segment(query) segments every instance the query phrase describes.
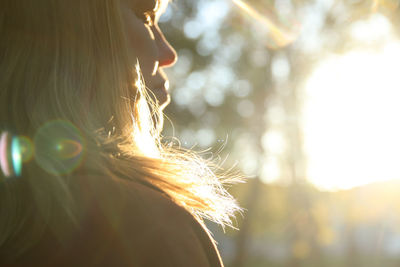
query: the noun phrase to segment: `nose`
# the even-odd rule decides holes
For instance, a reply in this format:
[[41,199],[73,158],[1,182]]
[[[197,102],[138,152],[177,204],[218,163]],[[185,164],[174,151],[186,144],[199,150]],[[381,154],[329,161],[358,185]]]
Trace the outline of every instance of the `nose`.
[[173,65],[177,60],[177,54],[175,50],[167,40],[161,30],[157,27],[155,33],[155,37],[157,44],[159,52],[159,59],[158,57],[159,63],[159,67],[169,67]]

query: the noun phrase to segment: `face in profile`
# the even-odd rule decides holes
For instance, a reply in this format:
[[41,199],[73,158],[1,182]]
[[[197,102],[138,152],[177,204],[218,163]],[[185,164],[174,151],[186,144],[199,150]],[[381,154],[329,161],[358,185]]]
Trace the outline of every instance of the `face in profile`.
[[159,18],[165,10],[169,0],[121,0],[121,6],[124,24],[129,43],[129,48],[137,56],[145,83],[146,87],[150,89],[162,109],[169,103],[170,99],[169,92],[169,84],[168,79],[162,69],[171,66],[175,63],[177,56],[175,51],[165,38],[162,32],[158,26],[158,22]]

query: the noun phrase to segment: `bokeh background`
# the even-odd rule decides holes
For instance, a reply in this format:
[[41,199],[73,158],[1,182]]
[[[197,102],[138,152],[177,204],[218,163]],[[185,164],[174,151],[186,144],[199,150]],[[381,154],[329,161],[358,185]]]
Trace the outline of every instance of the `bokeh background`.
[[225,233],[217,226],[210,223],[226,266],[386,266],[400,266],[400,129],[398,116],[400,112],[400,44],[399,40],[400,26],[399,1],[392,0],[174,0],[161,19],[160,26],[178,53],[179,60],[175,66],[167,70],[171,84],[172,103],[165,112],[171,122],[166,121],[163,136],[178,136],[182,146],[202,151],[205,158],[219,156],[225,169],[234,165],[247,177],[247,183],[228,188],[246,210],[234,224],[240,231],[227,228]]

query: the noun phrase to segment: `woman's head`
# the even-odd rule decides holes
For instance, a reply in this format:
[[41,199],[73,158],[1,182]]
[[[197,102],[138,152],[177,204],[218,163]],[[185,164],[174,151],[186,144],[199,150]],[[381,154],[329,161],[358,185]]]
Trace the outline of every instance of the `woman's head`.
[[[153,121],[157,121],[163,108],[169,101],[167,79],[162,69],[175,63],[176,54],[164,37],[157,24],[161,12],[166,8],[168,0],[0,0],[0,124],[32,139],[43,125],[52,120],[67,120],[80,130],[86,140],[86,156],[82,172],[94,171],[115,179],[141,179],[153,184],[165,192],[175,201],[196,215],[205,216],[221,223],[229,223],[229,217],[237,208],[230,195],[226,193],[217,177],[201,159],[186,151],[173,150],[168,146],[163,147],[158,140],[159,129],[153,129]],[[72,213],[76,206],[70,197],[68,175],[50,174],[32,164],[23,169],[22,181],[28,184],[37,207],[51,220],[52,209],[64,210],[68,214]],[[0,201],[5,208],[0,210],[0,217],[5,219],[0,221],[0,248],[23,221],[18,215],[12,216],[11,209],[19,210],[16,200],[22,200],[8,189],[0,185],[0,189],[8,193],[0,192]],[[25,242],[18,249],[22,250],[31,244],[25,239],[20,240]],[[147,94],[142,82],[150,89],[149,95],[154,95],[153,102]],[[50,164],[61,164],[50,158]],[[35,151],[41,151],[42,147],[35,147]],[[37,228],[44,227],[38,223]]]
[[125,32],[128,39],[128,49],[137,55],[141,71],[146,84],[158,101],[161,107],[165,107],[169,103],[168,84],[168,80],[162,69],[171,66],[175,62],[177,57],[175,51],[167,41],[158,26],[158,22],[159,18],[164,11],[168,3],[168,0],[153,1],[143,0],[121,0],[121,7]]
[[161,68],[171,65],[176,59],[176,53],[166,41],[157,25],[158,19],[166,4],[166,0],[155,1],[143,0],[69,0],[5,0],[0,3],[1,16],[0,33],[2,37],[0,54],[1,58],[0,67],[1,102],[1,121],[7,125],[16,125],[16,129],[29,135],[42,124],[53,119],[66,119],[80,127],[89,131],[104,127],[113,117],[112,126],[122,133],[129,130],[132,119],[131,114],[137,115],[137,106],[142,88],[138,88],[136,65],[139,64],[145,83],[157,98],[161,108],[168,103],[168,82]]

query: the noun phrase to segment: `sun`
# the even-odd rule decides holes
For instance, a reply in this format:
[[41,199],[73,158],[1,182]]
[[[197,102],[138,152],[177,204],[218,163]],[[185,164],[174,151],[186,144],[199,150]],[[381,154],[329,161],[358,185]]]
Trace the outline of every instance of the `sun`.
[[303,111],[304,143],[308,164],[307,178],[319,188],[329,190],[346,189],[374,182],[396,179],[400,179],[400,81],[398,74],[400,67],[400,42],[391,42],[378,51],[369,51],[365,50],[353,51],[341,56],[332,56],[321,64],[310,77],[305,88],[306,97]]

